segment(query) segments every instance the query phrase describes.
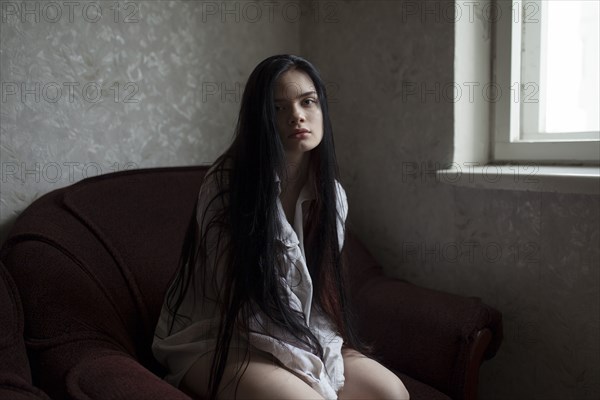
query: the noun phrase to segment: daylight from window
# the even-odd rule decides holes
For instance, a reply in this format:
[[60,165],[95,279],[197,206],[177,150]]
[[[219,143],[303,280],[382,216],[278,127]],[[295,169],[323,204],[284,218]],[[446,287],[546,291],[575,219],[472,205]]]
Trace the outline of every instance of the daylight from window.
[[599,1],[559,1],[540,1],[543,8],[541,23],[541,48],[542,58],[546,61],[541,63],[540,80],[540,96],[539,129],[540,133],[596,132],[600,130],[599,103],[599,45]]

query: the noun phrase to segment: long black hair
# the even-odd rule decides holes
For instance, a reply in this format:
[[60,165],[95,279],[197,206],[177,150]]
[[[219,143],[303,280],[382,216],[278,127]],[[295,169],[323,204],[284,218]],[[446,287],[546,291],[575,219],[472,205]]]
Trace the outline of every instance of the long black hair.
[[249,334],[249,322],[256,311],[262,311],[273,325],[295,339],[305,348],[323,359],[323,350],[317,339],[307,326],[304,314],[291,308],[289,297],[279,281],[286,267],[281,259],[282,249],[275,239],[281,231],[277,204],[278,188],[275,176],[285,177],[285,154],[275,122],[274,87],[281,74],[291,69],[303,70],[311,79],[314,84],[323,118],[323,136],[321,142],[310,153],[309,169],[314,175],[316,198],[309,207],[305,241],[306,260],[313,284],[313,303],[330,317],[347,346],[364,350],[352,327],[344,285],[344,268],[339,246],[337,232],[336,181],[340,177],[335,156],[333,133],[328,110],[326,88],[316,68],[304,58],[292,55],[276,55],[263,60],[252,72],[245,87],[233,141],[229,148],[214,162],[205,179],[214,174],[217,189],[210,203],[222,204],[222,212],[218,213],[209,221],[204,221],[205,215],[193,215],[183,244],[179,270],[167,294],[167,304],[172,315],[171,331],[178,314],[178,310],[189,289],[195,290],[196,272],[205,273],[210,267],[206,265],[209,229],[217,229],[224,248],[225,265],[220,264],[223,281],[219,296],[221,322],[209,382],[209,398],[215,398],[223,375],[232,338],[236,333]]

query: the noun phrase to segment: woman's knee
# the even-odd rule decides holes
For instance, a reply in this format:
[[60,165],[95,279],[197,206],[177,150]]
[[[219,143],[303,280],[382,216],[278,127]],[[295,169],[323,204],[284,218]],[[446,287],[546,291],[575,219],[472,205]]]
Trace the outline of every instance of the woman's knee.
[[340,393],[340,399],[376,398],[381,399],[395,399],[406,400],[410,398],[407,389],[399,377],[380,363],[352,349],[343,350],[346,380],[346,384]]
[[408,391],[403,383],[400,379],[396,377],[395,381],[391,384],[387,388],[389,392],[385,398],[403,400],[409,400],[410,396]]
[[[276,400],[301,398],[305,399],[324,400],[321,396],[306,383],[289,371],[281,366],[277,360],[269,354],[261,352],[249,350],[246,354],[230,356],[224,370],[221,382],[219,386],[219,399],[271,399]],[[208,372],[211,366],[206,359],[196,363],[184,379],[185,389],[197,395],[206,396],[208,391]]]
[[369,398],[385,399],[390,400],[409,400],[410,398],[408,391],[402,381],[395,375],[391,378],[389,378],[384,381],[380,380],[372,383],[369,388],[370,389]]

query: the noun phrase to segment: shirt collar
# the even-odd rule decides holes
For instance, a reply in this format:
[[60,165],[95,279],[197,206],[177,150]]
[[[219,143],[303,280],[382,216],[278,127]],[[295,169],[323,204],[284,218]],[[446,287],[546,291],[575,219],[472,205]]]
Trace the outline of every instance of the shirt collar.
[[[316,195],[314,174],[309,173],[307,180],[301,190],[297,201],[301,203],[307,200],[316,200]],[[278,189],[278,197],[281,192],[281,180],[278,174],[275,172],[275,181],[277,185]]]

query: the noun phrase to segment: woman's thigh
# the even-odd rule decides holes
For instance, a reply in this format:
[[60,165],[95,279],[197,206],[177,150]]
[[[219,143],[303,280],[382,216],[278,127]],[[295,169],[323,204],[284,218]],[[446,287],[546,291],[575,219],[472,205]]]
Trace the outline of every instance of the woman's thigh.
[[[317,392],[301,379],[281,366],[276,359],[267,353],[253,350],[249,350],[247,356],[243,350],[231,349],[219,388],[218,399],[271,399],[275,400],[296,399],[323,399]],[[211,367],[213,353],[208,353],[195,362],[183,378],[182,384],[185,390],[201,396],[206,396],[208,387],[209,374]]]
[[356,350],[345,348],[341,350],[344,362],[345,383],[339,394],[339,399],[343,400],[350,399],[384,399],[405,400],[409,400],[409,395],[402,381],[391,371],[376,361],[365,356]]

